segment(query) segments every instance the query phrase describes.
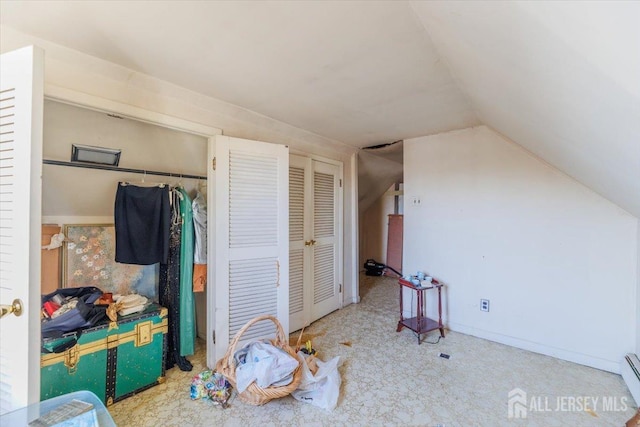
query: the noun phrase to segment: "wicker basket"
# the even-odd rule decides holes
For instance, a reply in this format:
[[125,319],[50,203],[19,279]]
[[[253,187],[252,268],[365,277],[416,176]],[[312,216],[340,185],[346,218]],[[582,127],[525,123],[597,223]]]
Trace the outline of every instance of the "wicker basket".
[[[297,360],[298,360],[296,353],[288,344],[288,338],[277,318],[269,315],[262,315],[251,320],[238,331],[231,342],[223,358],[217,361],[216,366],[216,371],[224,375],[234,388],[237,388],[234,355],[238,341],[244,332],[252,325],[263,320],[271,320],[276,326],[276,338],[270,341],[274,346],[280,348]],[[262,405],[273,399],[283,397],[288,395],[298,387],[302,377],[302,371],[299,363],[293,374],[293,379],[291,383],[285,386],[261,388],[255,382],[251,383],[247,389],[238,395],[240,400],[246,403],[254,405]]]

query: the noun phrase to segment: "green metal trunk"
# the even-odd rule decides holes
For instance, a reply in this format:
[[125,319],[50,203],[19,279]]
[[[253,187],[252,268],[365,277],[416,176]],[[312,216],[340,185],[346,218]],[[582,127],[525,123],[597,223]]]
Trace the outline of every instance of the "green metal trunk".
[[[142,312],[123,317],[119,316],[117,323],[106,323],[80,331],[76,344],[61,353],[41,353],[41,401],[74,391],[87,390],[93,392],[107,405],[123,399],[165,381],[165,361],[167,344],[166,340],[168,328],[167,309],[153,303]],[[76,333],[70,333],[59,338],[43,340],[43,347],[50,350],[59,345],[76,340]]]

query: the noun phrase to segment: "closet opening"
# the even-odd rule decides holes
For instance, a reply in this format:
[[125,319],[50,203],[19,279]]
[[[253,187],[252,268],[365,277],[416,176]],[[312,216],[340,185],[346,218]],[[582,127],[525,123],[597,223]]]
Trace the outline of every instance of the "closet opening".
[[[44,99],[42,193],[42,214],[43,246],[50,245],[52,236],[72,226],[95,226],[107,229],[114,224],[114,204],[119,183],[124,182],[143,187],[164,184],[172,188],[182,188],[192,202],[197,196],[207,201],[214,192],[208,184],[208,154],[210,139],[220,131],[171,117],[123,105],[122,110],[131,113],[126,117],[120,112],[101,108],[102,100],[93,100],[96,105],[86,106],[54,99]],[[158,302],[160,293],[157,273],[143,273],[134,269],[120,269],[112,263],[109,267],[114,271],[101,274],[88,275],[82,268],[97,268],[89,265],[69,271],[70,256],[66,240],[59,248],[42,248],[42,294],[49,293],[56,288],[78,286],[97,286],[105,292],[125,294],[131,293],[148,294],[149,299]],[[122,150],[118,167],[70,162],[73,143]],[[194,316],[193,320],[198,342],[197,347],[207,349],[207,289],[193,291]],[[100,249],[106,251],[115,250],[110,246]],[[116,104],[104,100],[111,108]]]

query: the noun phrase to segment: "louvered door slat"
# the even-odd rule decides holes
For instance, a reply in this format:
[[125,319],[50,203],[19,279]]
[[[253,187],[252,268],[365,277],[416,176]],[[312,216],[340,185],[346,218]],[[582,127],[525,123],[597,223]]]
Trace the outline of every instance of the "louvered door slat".
[[290,241],[303,240],[304,238],[304,184],[304,169],[295,167],[290,167],[289,172],[289,213],[290,229],[289,231]]
[[[229,265],[229,302],[230,314],[229,318],[230,332],[231,339],[243,325],[253,318],[263,314],[277,316],[277,295],[276,288],[278,279],[277,258],[264,258],[260,259],[231,261]],[[263,328],[252,328],[242,337],[248,339]]]
[[298,249],[296,250],[290,250],[290,296],[289,300],[290,308],[290,314],[300,313],[304,308],[304,297],[303,299],[304,291],[304,249]]
[[[2,131],[0,135],[0,183],[0,251],[3,255],[0,259],[0,288],[10,291],[15,280],[15,272],[13,268],[15,259],[12,255],[15,250],[14,228],[15,196],[15,177],[13,168],[14,164],[15,149],[14,138],[15,127],[12,123],[1,126]],[[3,115],[15,117],[15,88],[4,89],[0,96],[0,108]],[[4,381],[0,381],[3,393],[5,386]],[[6,367],[2,366],[3,373]]]
[[317,304],[335,295],[335,288],[334,284],[335,280],[334,275],[334,249],[332,244],[317,246],[315,248],[314,271],[314,304]]
[[277,192],[278,166],[277,159],[230,150],[229,157],[229,248],[264,246],[276,245],[278,240],[277,236],[278,226],[278,203]]
[[334,191],[335,191],[334,180],[334,176],[324,173],[314,172],[314,238],[334,236],[335,232]]

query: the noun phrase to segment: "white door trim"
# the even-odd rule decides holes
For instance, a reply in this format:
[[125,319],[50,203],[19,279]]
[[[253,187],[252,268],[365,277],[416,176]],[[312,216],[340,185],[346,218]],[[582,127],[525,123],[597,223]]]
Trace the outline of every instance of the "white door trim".
[[222,130],[217,128],[208,126],[176,117],[111,100],[88,94],[71,89],[58,86],[49,83],[45,85],[45,98],[72,105],[104,112],[114,113],[129,118],[151,124],[160,126],[171,129],[190,133],[209,138],[222,134]]

